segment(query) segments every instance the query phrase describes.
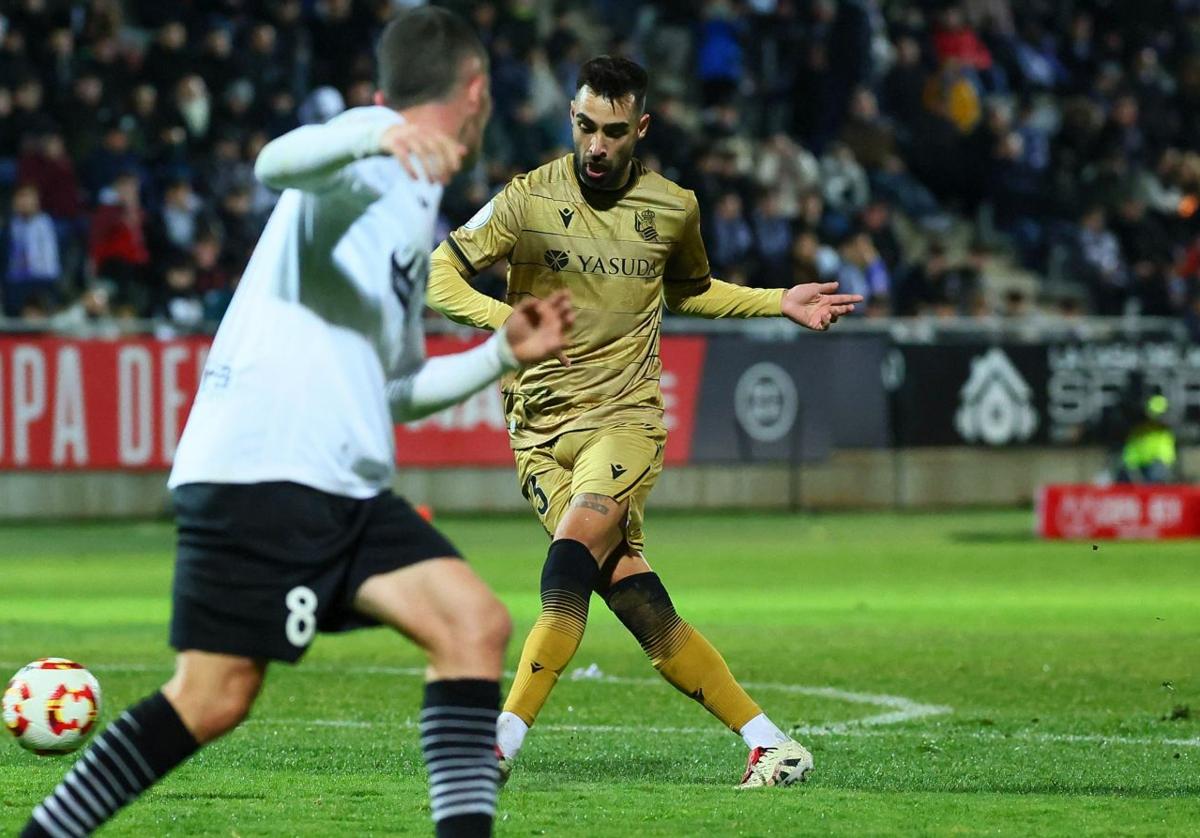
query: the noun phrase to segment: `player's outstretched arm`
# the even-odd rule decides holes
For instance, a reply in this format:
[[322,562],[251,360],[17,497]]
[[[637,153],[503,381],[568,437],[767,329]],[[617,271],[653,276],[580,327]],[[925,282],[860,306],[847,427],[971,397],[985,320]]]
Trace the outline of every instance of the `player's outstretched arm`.
[[781,316],[783,293],[778,289],[749,288],[707,277],[701,280],[681,282],[669,280],[664,281],[664,300],[668,308],[675,313],[706,318],[743,318]]
[[393,113],[382,108],[352,111],[325,124],[299,127],[273,140],[262,149],[255,163],[255,174],[264,184],[277,189],[296,188],[313,192],[325,188],[345,166],[364,157],[376,155],[393,155],[414,178],[420,176],[415,160],[430,180],[444,183],[458,170],[465,150],[460,143],[444,135],[403,122]]
[[561,291],[544,300],[529,299],[516,306],[505,324],[486,343],[465,352],[428,359],[415,373],[389,382],[387,389],[393,416],[397,421],[411,421],[429,415],[459,402],[495,381],[503,374],[556,356],[566,346],[568,333],[574,322],[574,315],[568,292]]
[[781,308],[784,316],[804,327],[818,331],[825,331],[842,316],[853,312],[856,304],[863,301],[863,296],[856,294],[837,294],[838,282],[808,283],[794,286],[783,293]]

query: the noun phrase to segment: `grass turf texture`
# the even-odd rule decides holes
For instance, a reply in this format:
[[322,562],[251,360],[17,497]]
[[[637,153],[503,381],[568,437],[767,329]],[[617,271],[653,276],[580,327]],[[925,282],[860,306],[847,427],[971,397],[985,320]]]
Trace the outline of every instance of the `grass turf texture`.
[[[1200,827],[1200,551],[1195,544],[1043,544],[1028,537],[1028,513],[983,512],[945,515],[658,516],[650,523],[650,555],[684,615],[706,632],[777,723],[832,729],[802,736],[815,754],[817,771],[806,786],[747,793],[733,790],[744,761],[744,746],[691,702],[657,679],[634,642],[596,598],[588,633],[571,669],[595,665],[614,680],[563,680],[535,728],[500,805],[498,831],[503,835],[1036,834],[1194,834]],[[182,767],[116,819],[107,835],[429,835],[424,773],[413,725],[420,698],[419,653],[384,629],[319,639],[301,666],[275,666],[250,722]],[[8,526],[0,531],[0,658],[6,671],[38,656],[59,655],[84,661],[103,682],[106,720],[168,677],[172,657],[164,644],[173,539],[169,524]],[[537,584],[545,542],[530,519],[449,519],[439,522],[513,610],[517,629],[509,665],[537,612]],[[0,738],[0,834],[13,834],[74,758],[37,758]],[[788,685],[900,696],[953,711],[864,728],[838,724],[890,710],[827,693],[789,690]]]

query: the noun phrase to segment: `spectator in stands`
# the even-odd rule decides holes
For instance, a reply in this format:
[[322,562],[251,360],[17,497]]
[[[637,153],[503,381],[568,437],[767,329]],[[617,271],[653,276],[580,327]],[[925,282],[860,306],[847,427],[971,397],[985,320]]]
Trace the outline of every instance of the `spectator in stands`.
[[150,300],[150,278],[146,275],[150,257],[146,239],[145,213],[142,207],[137,176],[131,173],[124,173],[117,177],[108,189],[104,190],[99,198],[101,202],[92,219],[89,250],[93,273],[116,284],[120,303],[131,305],[136,311],[146,311]]
[[891,121],[880,113],[876,96],[870,88],[860,87],[854,92],[847,121],[842,130],[841,139],[858,163],[870,172],[883,168],[886,162],[896,154],[895,129]]
[[946,58],[942,63],[938,72],[930,76],[925,86],[923,99],[926,109],[931,113],[948,121],[963,135],[969,134],[979,122],[982,108],[980,92],[971,74],[955,58]]
[[820,165],[815,156],[784,133],[777,133],[768,138],[759,148],[754,170],[754,178],[759,188],[775,190],[778,196],[779,210],[786,218],[795,219],[800,216],[800,196],[819,187],[821,175]]
[[59,246],[53,222],[48,215],[41,210],[37,188],[31,184],[20,184],[13,192],[10,216],[4,230],[4,309],[6,316],[21,317],[28,303],[36,301],[40,304],[59,300],[60,257]]
[[47,120],[44,107],[44,89],[41,81],[34,76],[30,75],[19,81],[14,90],[14,106],[11,118],[12,129],[19,143],[27,136],[39,133],[45,128]]
[[69,103],[60,110],[60,114],[70,117],[63,121],[66,132],[68,150],[73,159],[78,162],[87,159],[99,144],[104,125],[115,123],[115,112],[105,100],[105,91],[101,77],[88,69],[75,79]]
[[156,252],[164,253],[170,250],[189,251],[196,239],[201,220],[202,202],[193,190],[190,182],[185,179],[179,179],[168,184],[162,200],[162,206],[152,234]]
[[73,221],[81,216],[82,210],[82,195],[74,164],[67,154],[62,133],[56,129],[50,129],[26,144],[26,149],[19,159],[17,169],[17,182],[33,185],[37,191],[42,208],[56,221]]
[[896,303],[897,313],[908,316],[919,315],[945,317],[959,313],[961,300],[958,286],[950,280],[950,261],[943,243],[934,242],[924,257],[907,276],[899,288]]
[[792,244],[792,284],[815,282],[826,282],[835,279],[840,265],[840,258],[834,249],[821,243],[815,232],[808,230],[799,232]]
[[213,108],[208,85],[199,74],[189,74],[180,79],[175,86],[174,95],[174,116],[186,130],[189,146],[197,152],[204,149],[212,124]]
[[751,224],[757,261],[753,276],[754,284],[764,287],[791,288],[789,265],[792,234],[790,222],[779,210],[776,190],[767,190],[759,196],[751,217]]
[[1131,279],[1131,293],[1138,306],[1138,313],[1149,316],[1170,316],[1177,313],[1179,307],[1172,298],[1170,273],[1172,256],[1171,240],[1164,226],[1152,215],[1147,212],[1146,204],[1137,194],[1129,193],[1122,199],[1113,225],[1113,229],[1129,267]]
[[921,121],[925,114],[924,99],[925,84],[929,74],[923,62],[920,44],[916,38],[908,33],[897,38],[893,45],[895,61],[882,82],[882,101],[888,113],[894,116],[902,132],[903,126],[914,127]]
[[276,28],[268,22],[259,22],[251,27],[245,44],[235,59],[238,75],[253,82],[259,96],[269,91],[277,89],[287,89],[291,86],[296,56],[277,50],[278,41]]
[[835,141],[820,161],[822,190],[825,203],[825,226],[832,231],[835,237],[849,229],[853,218],[864,208],[871,195],[866,174],[847,145]]
[[225,246],[229,253],[231,262],[239,274],[247,261],[257,239],[262,222],[252,214],[251,195],[250,190],[240,187],[232,190],[222,197],[218,211],[218,216],[224,235]]
[[69,96],[73,80],[80,70],[82,62],[76,51],[75,34],[69,26],[58,26],[47,35],[39,62],[42,82],[51,101],[60,106]]
[[726,192],[716,203],[712,228],[712,238],[710,248],[710,258],[715,271],[727,273],[734,270],[743,270],[752,250],[754,243],[753,233],[743,214],[743,205],[741,197],[735,192]]
[[223,244],[217,230],[205,227],[198,232],[191,249],[191,257],[196,276],[196,287],[203,295],[211,291],[227,289],[231,283],[230,272],[222,260],[222,252]]
[[9,160],[15,157],[19,151],[16,125],[13,115],[13,98],[10,90],[0,84],[0,161]]
[[166,321],[172,326],[178,329],[189,331],[199,328],[204,319],[205,310],[203,298],[196,286],[195,267],[186,255],[176,255],[167,262],[161,283],[157,283],[152,312],[155,317]]
[[1101,315],[1116,315],[1123,313],[1129,294],[1129,277],[1118,238],[1107,228],[1105,210],[1099,206],[1089,207],[1080,219],[1075,257],[1074,261],[1076,274],[1089,288],[1094,306]]
[[878,198],[871,201],[863,210],[858,219],[861,229],[869,235],[872,243],[882,258],[889,274],[896,280],[902,275],[905,265],[904,252],[895,228],[895,223],[890,205],[884,200]]
[[141,72],[142,77],[160,91],[171,91],[184,76],[192,72],[193,66],[187,47],[187,29],[181,21],[173,20],[165,23],[158,29],[154,41],[144,57]]
[[205,33],[203,46],[195,63],[195,71],[204,81],[208,89],[221,95],[236,78],[237,68],[233,59],[233,40],[229,30],[218,24]]
[[131,120],[127,117],[120,120],[115,120],[104,127],[100,144],[84,161],[81,168],[84,185],[94,197],[105,187],[113,182],[119,174],[126,172],[137,172],[141,177],[142,171],[142,159],[132,147],[127,126]]
[[836,276],[840,293],[863,294],[868,316],[885,316],[890,313],[893,294],[891,279],[886,266],[873,244],[869,235],[864,230],[856,229],[847,234],[838,248],[840,263]]

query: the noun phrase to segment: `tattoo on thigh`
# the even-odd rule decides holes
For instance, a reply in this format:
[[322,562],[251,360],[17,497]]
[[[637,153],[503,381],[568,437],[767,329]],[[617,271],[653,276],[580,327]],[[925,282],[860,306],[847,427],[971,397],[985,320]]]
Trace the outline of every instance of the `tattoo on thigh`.
[[598,513],[602,515],[608,515],[610,511],[610,507],[604,502],[610,500],[604,496],[590,493],[586,494],[582,494],[574,498],[571,505],[574,507],[587,509]]

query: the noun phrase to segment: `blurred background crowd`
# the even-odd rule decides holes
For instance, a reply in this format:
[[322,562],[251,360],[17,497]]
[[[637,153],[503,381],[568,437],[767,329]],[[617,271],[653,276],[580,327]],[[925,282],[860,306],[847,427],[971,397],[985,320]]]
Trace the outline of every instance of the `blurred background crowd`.
[[[1135,314],[1182,319],[1200,341],[1200,0],[658,0],[466,0],[446,3],[471,17],[490,51],[496,110],[481,163],[454,182],[443,205],[443,232],[466,219],[511,177],[570,150],[568,107],[580,63],[598,52],[628,55],[651,71],[651,131],[638,152],[647,164],[698,193],[713,272],[730,281],[774,287],[829,278],[868,298],[865,317],[1061,318]],[[276,195],[253,178],[255,154],[273,136],[372,101],[374,38],[395,9],[413,0],[9,0],[0,6],[0,270],[5,315],[29,325],[121,324],[150,317],[179,330],[208,329],[220,319]],[[492,294],[503,290],[502,273],[479,279]]]

